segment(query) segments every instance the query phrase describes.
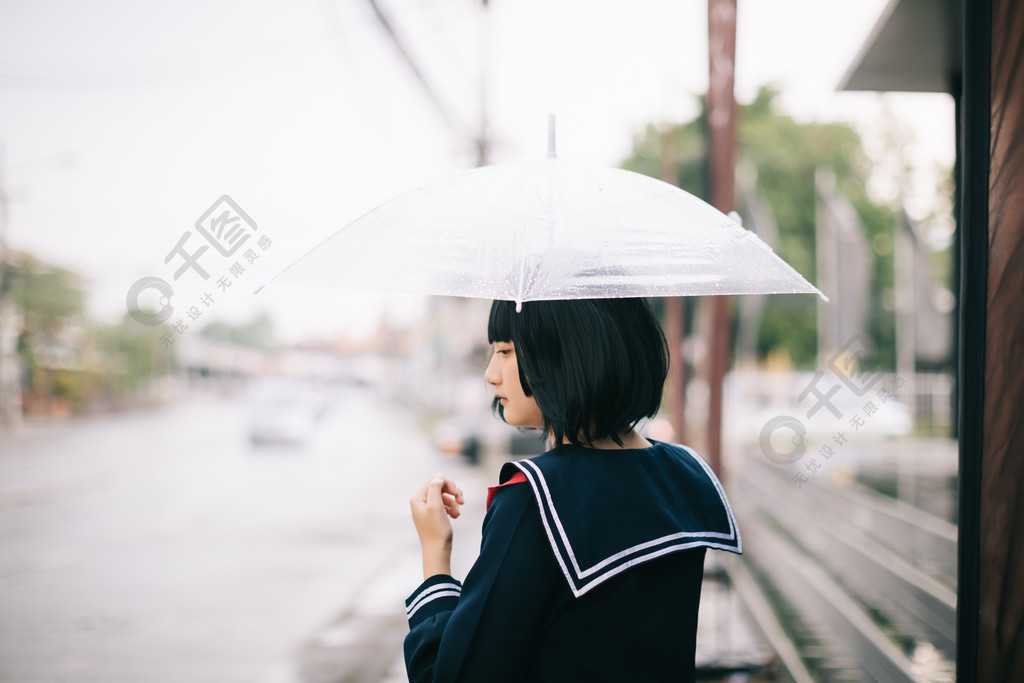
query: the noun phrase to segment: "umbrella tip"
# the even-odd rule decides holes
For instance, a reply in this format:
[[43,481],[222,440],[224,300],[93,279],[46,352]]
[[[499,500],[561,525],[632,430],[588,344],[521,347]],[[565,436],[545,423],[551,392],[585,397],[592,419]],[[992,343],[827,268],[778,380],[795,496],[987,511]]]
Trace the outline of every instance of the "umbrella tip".
[[520,313],[522,310],[523,301],[517,300],[515,301],[516,307],[515,309],[517,313]]
[[556,158],[555,139],[555,113],[549,113],[548,118],[548,145],[547,158]]

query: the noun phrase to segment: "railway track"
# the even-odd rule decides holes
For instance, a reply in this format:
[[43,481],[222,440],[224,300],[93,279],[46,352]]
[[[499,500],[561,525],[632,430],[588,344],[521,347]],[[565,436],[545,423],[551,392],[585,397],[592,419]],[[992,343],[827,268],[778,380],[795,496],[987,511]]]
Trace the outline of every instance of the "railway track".
[[858,486],[837,487],[818,481],[793,488],[784,469],[754,460],[733,476],[731,496],[743,532],[744,557],[724,564],[730,579],[773,648],[786,676],[794,681],[953,681],[954,675],[956,624],[956,526]]

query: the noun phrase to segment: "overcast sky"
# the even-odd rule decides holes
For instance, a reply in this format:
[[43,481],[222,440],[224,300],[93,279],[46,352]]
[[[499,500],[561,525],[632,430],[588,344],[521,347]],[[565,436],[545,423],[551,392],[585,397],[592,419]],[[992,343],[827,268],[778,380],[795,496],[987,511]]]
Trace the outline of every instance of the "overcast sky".
[[[558,114],[560,158],[614,166],[629,152],[633,136],[649,121],[684,121],[695,114],[695,98],[707,85],[706,1],[672,0],[602,3],[562,0],[491,0],[489,17],[469,0],[379,0],[453,123],[446,122],[386,37],[365,0],[265,2],[187,1],[176,3],[36,1],[0,1],[0,140],[5,156],[4,181],[11,200],[6,242],[81,273],[92,281],[91,313],[104,319],[123,315],[127,288],[144,275],[172,279],[174,267],[163,259],[218,196],[230,195],[271,241],[207,310],[208,316],[240,321],[260,310],[272,312],[287,340],[345,330],[361,335],[376,326],[381,310],[401,319],[422,309],[419,297],[335,292],[251,291],[332,232],[398,192],[473,166],[472,135],[479,116],[481,59],[487,63],[487,102],[496,162],[526,160],[545,154],[547,112]],[[750,0],[739,3],[736,97],[747,102],[764,82],[781,86],[785,110],[803,120],[849,120],[864,134],[870,152],[882,154],[880,130],[887,115],[914,132],[914,162],[923,170],[915,185],[919,210],[930,208],[935,165],[953,163],[953,106],[948,96],[838,93],[834,89],[874,24],[886,0]],[[208,284],[190,271],[175,283],[175,307],[195,303]],[[231,261],[211,252],[202,258],[214,279],[227,272]]]

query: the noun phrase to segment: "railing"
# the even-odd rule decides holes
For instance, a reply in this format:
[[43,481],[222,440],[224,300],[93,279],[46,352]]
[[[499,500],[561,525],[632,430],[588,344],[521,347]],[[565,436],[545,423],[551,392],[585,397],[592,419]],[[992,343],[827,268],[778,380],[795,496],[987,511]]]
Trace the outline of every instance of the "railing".
[[[811,481],[796,490],[785,477],[785,469],[753,460],[735,474],[730,496],[739,517],[744,540],[744,558],[739,563],[751,573],[804,665],[816,680],[856,680],[903,681],[952,679],[956,631],[956,530],[954,526],[858,486],[841,489]],[[799,670],[792,677],[800,680]]]

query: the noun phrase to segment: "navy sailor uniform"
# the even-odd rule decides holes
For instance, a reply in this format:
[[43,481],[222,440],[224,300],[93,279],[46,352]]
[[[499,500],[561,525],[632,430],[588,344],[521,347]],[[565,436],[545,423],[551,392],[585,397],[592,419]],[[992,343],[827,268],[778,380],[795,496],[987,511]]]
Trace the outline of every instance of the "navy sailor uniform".
[[410,630],[405,642],[406,664],[410,682],[643,681],[693,681],[696,627],[705,551],[709,547],[740,553],[742,546],[738,527],[722,486],[708,465],[690,448],[653,441],[646,449],[603,450],[566,445],[530,459],[504,464],[497,489],[484,520],[480,555],[463,583],[446,574],[427,578],[406,601]]

